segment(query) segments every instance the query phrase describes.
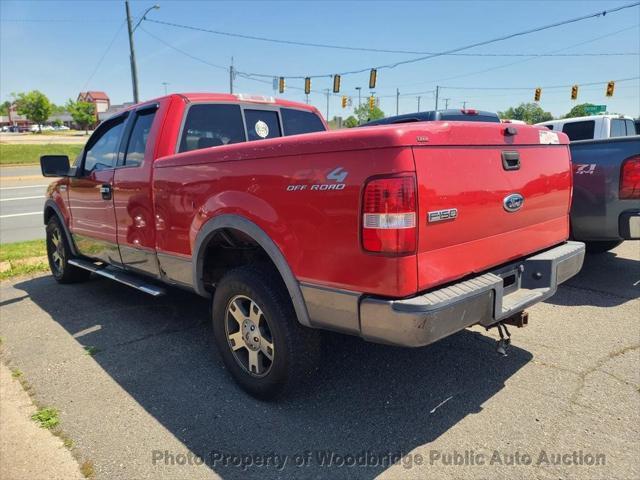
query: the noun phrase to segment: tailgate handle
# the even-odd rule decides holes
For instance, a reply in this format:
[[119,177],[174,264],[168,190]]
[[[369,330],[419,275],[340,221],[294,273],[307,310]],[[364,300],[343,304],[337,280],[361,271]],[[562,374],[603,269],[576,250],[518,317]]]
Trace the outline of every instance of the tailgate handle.
[[516,170],[520,169],[520,161],[519,152],[515,151],[502,151],[502,162],[504,170]]

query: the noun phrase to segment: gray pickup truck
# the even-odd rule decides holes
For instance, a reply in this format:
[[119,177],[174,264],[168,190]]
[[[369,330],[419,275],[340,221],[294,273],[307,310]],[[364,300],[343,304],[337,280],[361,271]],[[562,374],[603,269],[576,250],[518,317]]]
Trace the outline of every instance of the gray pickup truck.
[[593,253],[602,253],[614,248],[624,240],[640,239],[640,135],[600,140],[573,141],[570,145],[574,176],[574,192],[570,218],[572,237],[586,243],[587,251]]

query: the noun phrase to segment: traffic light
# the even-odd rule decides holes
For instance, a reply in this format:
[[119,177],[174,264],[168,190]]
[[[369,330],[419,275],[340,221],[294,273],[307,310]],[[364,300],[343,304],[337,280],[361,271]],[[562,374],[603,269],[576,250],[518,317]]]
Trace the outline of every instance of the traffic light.
[[333,93],[339,93],[340,89],[340,82],[341,78],[340,75],[335,74],[333,78]]
[[542,89],[538,87],[538,88],[535,89],[534,100],[535,101],[537,102],[540,101]]
[[373,110],[375,106],[375,98],[372,94],[369,98],[369,110]]
[[370,74],[369,85],[369,89],[374,89],[376,86],[377,74],[377,70],[375,69],[371,69]]
[[341,104],[342,108],[346,108],[347,107],[347,103],[348,101],[347,96],[342,96],[341,99]]
[[578,85],[573,85],[572,87],[571,94],[571,98],[572,100],[576,100],[578,96]]
[[308,95],[309,93],[310,95],[311,87],[311,79],[310,77],[306,77],[305,79],[304,88],[304,93]]
[[615,83],[614,81],[609,81],[607,85],[606,92],[606,96],[608,97],[612,97],[614,93]]
[[284,93],[285,89],[285,78],[283,77],[279,77],[279,92],[280,94]]

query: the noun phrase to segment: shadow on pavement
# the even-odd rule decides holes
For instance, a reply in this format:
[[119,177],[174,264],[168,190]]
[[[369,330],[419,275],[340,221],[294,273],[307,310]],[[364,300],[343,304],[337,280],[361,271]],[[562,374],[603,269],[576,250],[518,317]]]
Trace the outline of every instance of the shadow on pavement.
[[[565,306],[590,305],[602,307],[611,307],[625,303],[640,296],[640,261],[618,256],[615,252],[607,252],[602,254],[586,254],[582,270],[575,276],[559,287],[557,294],[545,302],[552,304]],[[570,294],[571,289],[583,290],[587,295],[574,295]],[[604,293],[606,295],[588,295],[590,292]]]
[[[83,345],[96,347],[95,361],[135,400],[194,453],[204,458],[212,469],[224,478],[308,477],[353,478],[373,478],[388,468],[388,464],[351,468],[320,466],[319,455],[326,451],[343,455],[400,453],[406,454],[416,447],[432,441],[470,414],[479,412],[485,402],[502,389],[506,381],[532,359],[531,353],[513,346],[508,357],[498,356],[493,341],[475,332],[465,331],[423,349],[402,349],[366,343],[356,338],[337,335],[326,335],[324,362],[316,375],[300,388],[295,397],[272,403],[258,402],[240,391],[228,375],[209,342],[208,306],[206,301],[186,292],[171,289],[167,296],[156,299],[107,280],[95,279],[83,284],[59,286],[49,277],[39,277],[14,286],[28,293],[31,299]],[[272,467],[254,467],[247,470],[213,461],[212,452],[242,455],[277,453],[290,456],[285,470],[279,471]],[[312,459],[308,467],[294,467],[292,455],[312,451]]]

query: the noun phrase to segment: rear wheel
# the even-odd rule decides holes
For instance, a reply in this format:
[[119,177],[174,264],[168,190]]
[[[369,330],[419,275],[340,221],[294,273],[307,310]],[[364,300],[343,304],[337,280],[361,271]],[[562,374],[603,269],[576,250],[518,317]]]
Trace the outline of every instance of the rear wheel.
[[213,301],[213,329],[215,341],[225,364],[238,384],[251,395],[263,399],[271,399],[281,395],[302,381],[314,368],[319,357],[320,339],[318,332],[300,325],[285,287],[277,273],[266,267],[245,266],[231,271],[225,275],[217,285]]
[[47,223],[46,232],[46,242],[48,261],[53,277],[60,283],[71,283],[83,281],[88,279],[90,275],[89,271],[71,265],[67,262],[72,258],[72,254],[62,226],[58,218],[54,215]]
[[619,241],[592,241],[586,242],[586,249],[587,253],[596,254],[604,253],[613,249],[620,245],[623,241]]

